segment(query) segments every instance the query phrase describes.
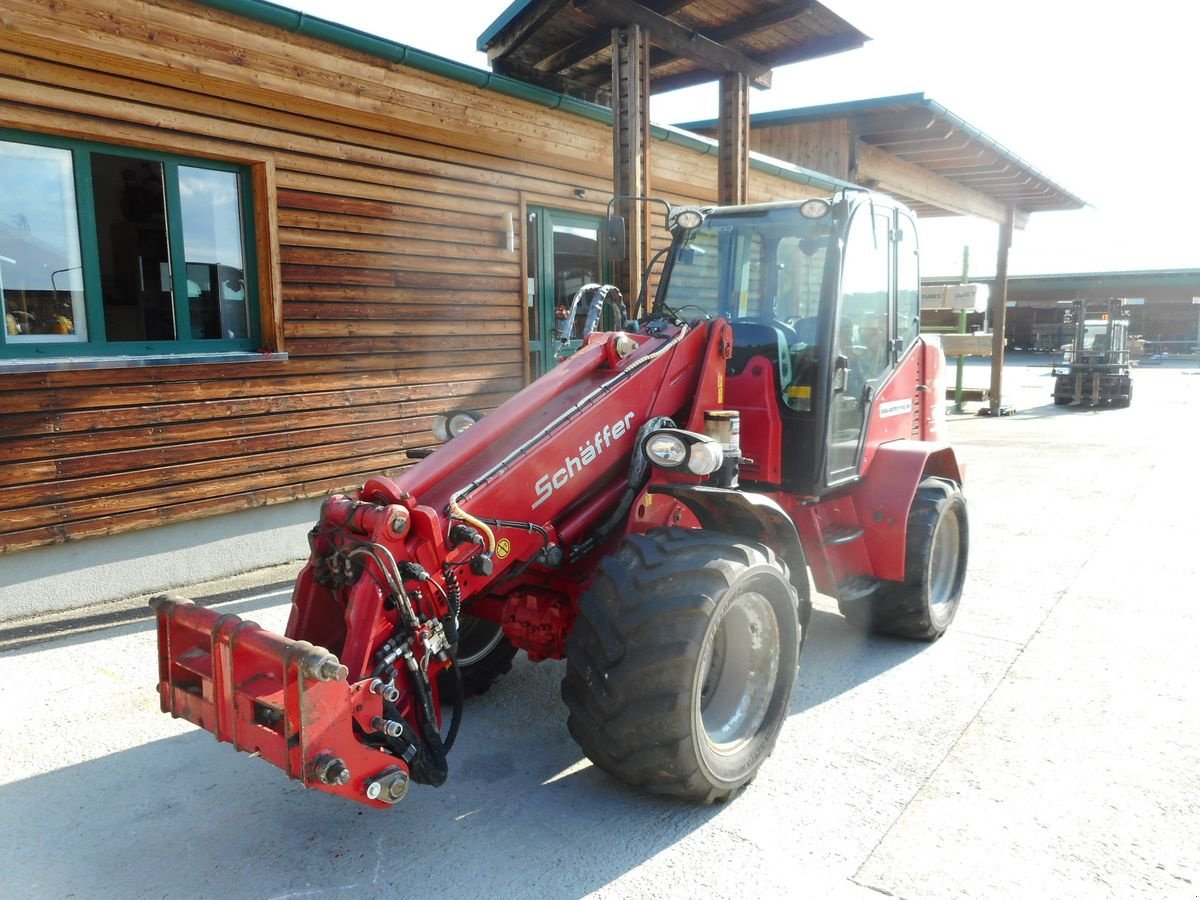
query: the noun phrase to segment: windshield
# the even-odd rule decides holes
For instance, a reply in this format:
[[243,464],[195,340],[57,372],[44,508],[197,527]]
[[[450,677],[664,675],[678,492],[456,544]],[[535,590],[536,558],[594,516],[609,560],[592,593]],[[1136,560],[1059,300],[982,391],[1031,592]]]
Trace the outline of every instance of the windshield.
[[732,320],[781,321],[795,329],[802,343],[814,343],[827,252],[833,228],[832,215],[818,220],[805,219],[794,206],[739,214],[714,216],[688,236],[677,253],[662,301],[666,308],[684,318],[723,315]]

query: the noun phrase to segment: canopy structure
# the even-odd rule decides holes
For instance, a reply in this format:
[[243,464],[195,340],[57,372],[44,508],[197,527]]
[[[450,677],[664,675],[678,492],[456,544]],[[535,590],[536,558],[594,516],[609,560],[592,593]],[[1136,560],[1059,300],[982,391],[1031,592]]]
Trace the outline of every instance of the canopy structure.
[[[654,194],[650,183],[649,98],[651,94],[718,80],[721,86],[717,134],[720,156],[717,194],[720,204],[746,203],[749,174],[749,134],[748,87],[769,88],[774,67],[860,47],[868,38],[820,3],[809,0],[758,0],[753,4],[733,4],[723,0],[516,0],[478,39],[478,49],[486,52],[494,71],[613,107],[613,181],[615,197],[646,198]],[[627,222],[624,259],[616,274],[617,284],[632,296],[649,251],[649,205],[626,199],[619,207]]]
[[[763,113],[750,116],[751,146],[754,150],[883,191],[904,200],[922,216],[973,215],[1003,224],[1011,206],[1017,228],[1025,227],[1030,213],[1079,209],[1087,204],[1004,146],[924,94],[916,93]],[[678,127],[704,134],[716,134],[716,119],[682,124]]]
[[546,85],[579,97],[605,102],[611,93],[613,28],[634,25],[644,28],[653,47],[649,55],[648,77],[651,94],[718,80],[729,71],[745,74],[754,87],[770,87],[771,68],[860,47],[868,38],[823,5],[809,0],[758,0],[747,15],[745,6],[714,0],[517,0],[478,38],[478,49],[486,53],[494,71]]

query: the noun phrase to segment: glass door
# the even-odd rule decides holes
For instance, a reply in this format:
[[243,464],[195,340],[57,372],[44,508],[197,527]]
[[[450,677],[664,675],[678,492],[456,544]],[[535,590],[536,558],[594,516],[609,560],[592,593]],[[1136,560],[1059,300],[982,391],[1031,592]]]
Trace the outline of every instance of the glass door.
[[876,389],[891,365],[892,223],[890,211],[874,210],[872,204],[862,204],[854,213],[850,223],[843,260],[836,323],[826,483],[831,486],[857,476],[867,420]]
[[601,217],[530,207],[527,220],[526,239],[528,272],[527,303],[529,334],[530,376],[535,379],[554,366],[557,358],[578,349],[587,310],[581,305],[569,319],[570,305],[579,288],[590,283],[603,283],[606,276],[601,249]]

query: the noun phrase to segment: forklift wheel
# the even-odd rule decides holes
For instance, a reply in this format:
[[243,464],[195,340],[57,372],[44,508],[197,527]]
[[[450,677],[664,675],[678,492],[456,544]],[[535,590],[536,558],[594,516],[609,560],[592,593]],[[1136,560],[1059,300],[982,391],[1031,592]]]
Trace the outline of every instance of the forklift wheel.
[[968,522],[965,501],[957,484],[940,478],[927,478],[920,483],[909,514],[905,582],[885,582],[876,598],[866,600],[847,618],[882,634],[918,640],[933,641],[940,637],[950,625],[958,608],[965,578],[968,550]]
[[562,687],[570,732],[591,761],[626,783],[648,791],[702,803],[726,800],[752,779],[771,752],[788,711],[795,683],[800,640],[796,590],[790,583],[785,564],[766,546],[734,536],[701,530],[659,529],[625,539],[615,555],[602,561],[592,586],[581,598],[579,617],[566,646],[567,668]]

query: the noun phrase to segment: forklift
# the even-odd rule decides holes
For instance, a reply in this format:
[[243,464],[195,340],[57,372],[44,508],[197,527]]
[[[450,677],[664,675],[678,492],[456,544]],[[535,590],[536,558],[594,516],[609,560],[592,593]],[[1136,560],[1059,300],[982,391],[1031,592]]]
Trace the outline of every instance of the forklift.
[[1132,384],[1130,375],[1129,318],[1122,300],[1091,301],[1076,299],[1064,313],[1064,324],[1074,324],[1073,343],[1066,349],[1062,367],[1054,367],[1055,382],[1053,396],[1055,405],[1084,406],[1094,407],[1104,404],[1123,409],[1131,404]]

